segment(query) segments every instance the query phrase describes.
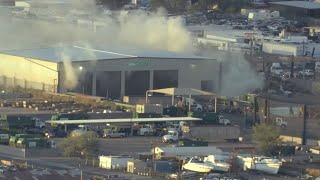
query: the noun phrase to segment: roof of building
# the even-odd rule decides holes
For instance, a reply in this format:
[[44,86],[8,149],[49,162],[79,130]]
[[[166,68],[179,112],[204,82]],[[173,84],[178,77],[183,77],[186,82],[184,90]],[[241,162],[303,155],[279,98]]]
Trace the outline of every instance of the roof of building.
[[316,2],[304,1],[281,1],[279,2],[270,2],[270,4],[272,4],[288,6],[300,8],[307,9],[320,9],[320,3]]
[[123,123],[142,122],[158,122],[177,121],[199,121],[203,120],[199,118],[187,117],[169,117],[167,118],[132,118],[114,119],[96,119],[78,120],[52,120],[46,121],[46,123],[63,124],[91,124],[110,123]]
[[206,32],[205,30],[205,35],[216,36],[216,37],[233,38],[242,38],[252,34],[261,35],[262,33],[261,31],[247,30],[207,30]]
[[173,153],[182,153],[182,155],[188,155],[188,153],[199,153],[199,154],[204,152],[208,152],[209,151],[216,154],[221,154],[223,153],[222,150],[214,146],[210,146],[204,147],[198,146],[200,147],[156,147],[156,149],[158,149],[160,151],[168,153],[168,152]]
[[103,60],[107,60],[129,58],[145,57],[154,58],[165,58],[188,59],[213,59],[207,57],[199,56],[189,53],[179,53],[167,51],[162,51],[148,50],[139,48],[105,48],[108,50],[102,49],[97,49],[89,48],[78,46],[70,46],[68,47],[60,47],[48,48],[32,49],[12,50],[4,51],[0,52],[2,54],[17,56],[28,58],[43,60],[54,62],[63,62],[63,59],[69,59],[74,62],[77,61]]

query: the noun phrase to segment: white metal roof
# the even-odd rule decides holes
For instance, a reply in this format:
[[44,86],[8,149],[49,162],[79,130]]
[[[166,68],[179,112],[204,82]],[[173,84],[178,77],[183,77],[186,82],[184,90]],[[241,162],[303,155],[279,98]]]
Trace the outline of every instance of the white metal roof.
[[88,124],[107,123],[123,123],[142,122],[157,122],[176,121],[198,121],[203,120],[199,118],[185,117],[170,117],[168,118],[134,118],[116,119],[97,119],[79,120],[54,120],[46,121],[46,123],[63,124]]
[[270,4],[272,4],[288,6],[300,8],[309,9],[320,9],[320,3],[316,2],[304,1],[281,1],[279,2],[270,2]]
[[105,60],[121,59],[128,58],[139,58],[137,57],[146,58],[159,58],[190,59],[212,59],[212,58],[201,56],[197,56],[191,53],[179,53],[167,51],[155,50],[136,48],[123,48],[113,47],[101,49],[88,48],[79,46],[69,46],[65,47],[44,48],[36,49],[32,49],[12,50],[4,51],[0,52],[0,54],[5,54],[22,57],[42,60],[54,62],[63,62],[62,56],[68,57],[72,61],[76,62],[77,61]]

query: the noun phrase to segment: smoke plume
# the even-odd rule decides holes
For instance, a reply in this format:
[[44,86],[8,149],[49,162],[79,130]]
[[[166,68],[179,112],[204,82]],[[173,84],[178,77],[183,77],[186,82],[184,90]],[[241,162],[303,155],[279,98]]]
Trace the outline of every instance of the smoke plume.
[[[128,12],[130,11],[122,11],[110,13],[102,13],[95,5],[93,0],[72,0],[68,6],[60,6],[51,7],[46,10],[30,7],[30,14],[36,14],[36,18],[28,18],[24,19],[12,18],[9,14],[6,18],[1,13],[0,22],[0,50],[19,49],[45,48],[55,46],[61,43],[66,46],[78,45],[82,41],[81,45],[88,49],[94,49],[98,47],[102,50],[108,50],[108,48],[127,47],[141,48],[147,50],[164,50],[176,52],[189,52],[193,50],[191,37],[179,18],[169,18],[160,10],[154,13],[142,11]],[[258,78],[250,65],[241,54],[234,54],[228,53],[224,54],[211,52],[205,55],[223,61],[222,84],[222,95],[231,96],[238,95],[253,89],[261,87],[262,83],[262,79]],[[78,78],[77,70],[73,69],[72,64],[72,54],[66,51],[59,54],[59,57],[63,60],[66,77],[64,84],[69,88],[73,88],[77,86]],[[94,53],[88,50],[87,52],[94,60],[95,56]],[[86,18],[80,18],[79,14],[83,17],[85,14]],[[37,0],[43,4],[44,1]],[[56,20],[52,19],[54,16]],[[45,20],[38,20],[40,18]]]
[[68,89],[73,89],[77,86],[78,80],[78,75],[72,65],[72,61],[69,55],[65,53],[67,51],[64,51],[57,55],[63,60],[64,69],[65,79],[63,81],[64,87],[66,87]]
[[255,90],[262,87],[264,79],[258,75],[249,63],[244,57],[242,54],[238,53],[233,53],[226,56],[227,57],[221,60],[227,62],[222,64],[226,66],[223,68],[222,79],[222,86],[221,91],[222,95],[231,97],[234,96],[238,96],[245,93]]
[[251,65],[245,58],[243,54],[239,52],[230,52],[212,51],[205,54],[216,59],[222,63],[222,70],[221,68],[222,74],[222,82],[220,90],[221,90],[220,95],[225,96],[231,97],[238,96],[245,93],[261,88],[263,85],[264,81],[263,77],[259,76],[255,70]]

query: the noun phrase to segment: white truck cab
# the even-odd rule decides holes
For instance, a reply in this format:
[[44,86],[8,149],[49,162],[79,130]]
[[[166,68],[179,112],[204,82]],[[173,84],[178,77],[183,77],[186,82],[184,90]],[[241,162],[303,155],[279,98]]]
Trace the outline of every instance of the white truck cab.
[[154,130],[152,126],[153,125],[146,124],[145,125],[144,124],[142,128],[141,126],[138,130],[138,135],[145,136],[153,135],[154,134]]
[[273,66],[270,68],[270,72],[273,74],[274,74],[278,75],[283,74],[283,69],[281,67],[277,66]]
[[178,124],[173,124],[169,126],[168,126],[167,130],[170,131],[180,131],[181,130],[181,126]]
[[171,143],[175,142],[179,140],[179,132],[177,131],[168,131],[168,133],[162,137],[162,141],[165,143]]
[[219,123],[222,124],[227,125],[231,125],[231,121],[229,119],[225,119],[224,117],[220,115],[218,118],[219,119]]
[[78,125],[78,128],[74,130],[73,130],[71,134],[73,135],[71,136],[79,136],[83,134],[84,133],[89,131],[89,129],[87,125]]
[[198,111],[202,111],[203,109],[202,105],[198,103],[198,102],[191,98],[192,99],[188,98],[183,98],[184,100],[184,104],[187,106],[189,106],[189,101],[191,105],[191,109]]
[[38,118],[34,117],[35,118],[32,118],[34,122],[34,126],[41,129],[44,128],[45,128],[45,122],[40,122],[42,121]]

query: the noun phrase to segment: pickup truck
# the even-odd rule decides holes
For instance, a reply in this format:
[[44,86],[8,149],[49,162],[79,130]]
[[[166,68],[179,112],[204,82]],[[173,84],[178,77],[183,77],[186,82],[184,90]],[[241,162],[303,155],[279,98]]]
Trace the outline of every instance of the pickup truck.
[[284,121],[282,118],[278,117],[276,117],[276,125],[283,129],[287,127],[288,123],[289,122]]
[[126,134],[121,132],[113,131],[107,131],[109,132],[105,132],[103,135],[103,137],[110,138],[122,138],[126,136]]

